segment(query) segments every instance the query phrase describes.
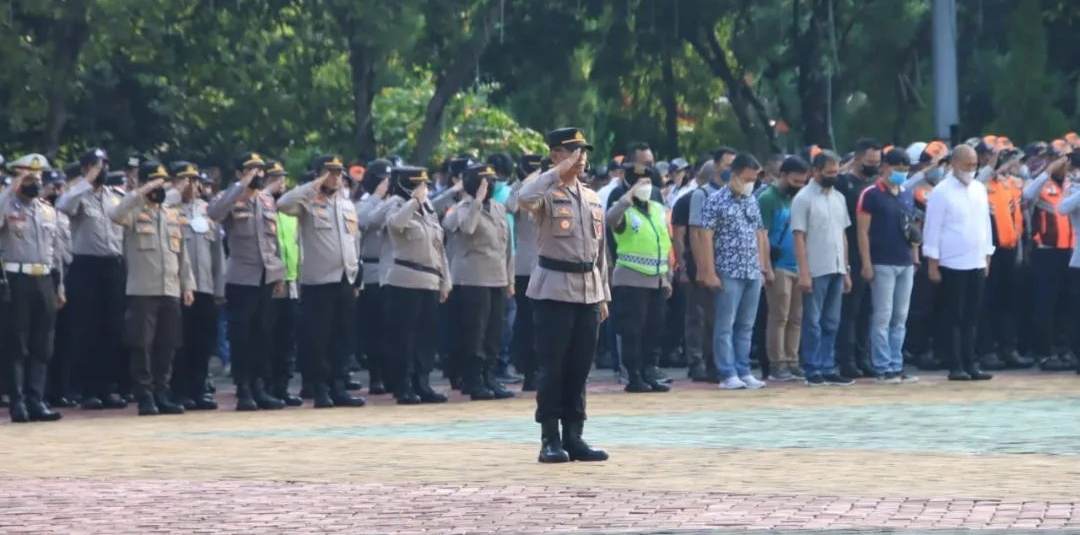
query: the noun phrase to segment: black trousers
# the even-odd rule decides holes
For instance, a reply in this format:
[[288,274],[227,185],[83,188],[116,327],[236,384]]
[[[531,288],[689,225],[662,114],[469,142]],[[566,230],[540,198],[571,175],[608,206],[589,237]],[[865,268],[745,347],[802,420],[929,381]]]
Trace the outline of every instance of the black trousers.
[[57,294],[52,277],[8,273],[11,297],[10,301],[2,304],[4,322],[0,327],[2,334],[2,348],[7,354],[6,364],[8,381],[8,393],[13,401],[28,400],[39,401],[44,399],[49,362],[52,355],[56,314]]
[[954,270],[942,267],[940,270],[942,278],[940,285],[940,292],[944,308],[942,318],[943,324],[946,329],[948,358],[943,360],[949,365],[951,370],[969,370],[975,363],[975,347],[976,329],[985,288],[985,275],[983,269],[965,270]]
[[67,296],[69,301],[74,349],[73,353],[84,395],[101,396],[121,390],[129,383],[128,358],[123,343],[123,323],[126,294],[126,273],[122,257],[100,257],[76,255],[66,279]]
[[869,317],[871,312],[870,291],[869,284],[857,272],[852,275],[852,290],[843,296],[841,315],[841,320],[838,332],[836,346],[836,363],[842,367],[855,366],[859,362],[865,362],[869,360]]
[[129,296],[125,320],[126,341],[130,350],[130,366],[133,384],[138,394],[147,394],[166,391],[169,387],[174,356],[182,341],[182,319],[180,299],[176,297],[160,296]]
[[1036,248],[1031,251],[1032,297],[1032,315],[1034,331],[1032,352],[1039,357],[1046,357],[1054,355],[1068,347],[1071,321],[1069,319],[1070,311],[1068,284],[1069,262],[1072,253],[1072,249],[1046,249]]
[[536,421],[541,422],[558,419],[570,421],[584,421],[586,417],[586,382],[595,357],[600,319],[600,305],[562,302],[549,300],[536,300],[534,304],[534,317],[536,332],[545,334],[537,337],[537,348],[541,361],[541,371],[538,383]]
[[686,354],[684,348],[685,311],[686,303],[686,295],[684,286],[674,283],[672,296],[665,302],[665,326],[662,345],[662,354],[668,361],[661,360],[661,365],[668,366],[686,366]]
[[913,289],[909,311],[905,349],[916,356],[933,350],[936,359],[944,360],[950,352],[948,345],[948,329],[945,325],[942,316],[944,309],[940,286],[931,282],[928,277],[928,262],[923,262],[916,272],[913,283]]
[[652,356],[658,353],[661,343],[661,327],[664,323],[665,311],[665,301],[663,290],[658,288],[643,288],[624,286],[613,287],[613,316],[614,326],[621,339],[621,358],[630,378],[639,378],[647,366],[653,365]]
[[515,281],[515,302],[517,307],[513,326],[512,347],[512,358],[514,366],[518,372],[528,375],[534,375],[538,372],[539,362],[534,335],[534,301],[526,295],[529,282],[529,276],[516,276]]
[[384,332],[385,325],[383,313],[383,298],[384,290],[379,284],[371,284],[365,286],[356,302],[356,332],[355,343],[357,357],[365,357],[371,383],[380,382],[387,383],[385,350],[386,338]]
[[395,395],[415,394],[416,381],[419,377],[428,375],[432,371],[437,344],[436,328],[439,300],[439,292],[435,290],[426,290],[385,286],[383,298],[385,310],[387,353],[387,369],[394,385]]
[[182,309],[182,343],[174,358],[173,374],[171,384],[172,392],[178,396],[193,399],[198,399],[204,397],[210,356],[217,347],[217,332],[218,308],[213,295],[205,293],[195,293],[193,305]]
[[270,365],[270,344],[273,339],[274,312],[273,307],[273,284],[264,284],[257,286],[247,286],[227,283],[226,288],[228,334],[234,384],[252,386],[257,379],[267,382],[272,380]]
[[1005,355],[1017,349],[1018,313],[1020,309],[1017,280],[1019,272],[1017,264],[1018,249],[997,247],[991,258],[990,274],[986,281],[986,289],[979,324],[976,351],[978,355],[985,355],[996,352]]
[[77,400],[77,395],[81,388],[78,375],[74,373],[76,362],[76,346],[73,339],[73,316],[70,306],[66,306],[57,311],[55,327],[54,344],[54,352],[49,364],[49,369],[46,393],[49,398],[57,398],[61,396]]
[[332,382],[340,379],[337,370],[338,358],[349,344],[348,333],[353,329],[355,304],[353,287],[346,279],[335,283],[315,285],[305,285],[301,287],[300,317],[301,325],[300,350],[304,355],[304,363],[303,376],[304,382],[315,387],[322,385],[331,386]]
[[300,303],[297,299],[285,298],[276,298],[272,300],[274,311],[274,339],[271,358],[269,365],[272,388],[277,390],[286,389],[297,367],[299,354],[298,339],[299,331],[298,320],[300,313]]
[[467,388],[484,386],[483,375],[489,371],[494,372],[498,361],[505,317],[506,301],[506,288],[500,287],[456,286],[452,294],[452,305],[457,357]]
[[[1069,268],[1068,272],[1069,282],[1070,300],[1072,304],[1072,327],[1071,348],[1073,353],[1080,359],[1080,268]],[[1080,370],[1080,364],[1078,364],[1078,370]]]

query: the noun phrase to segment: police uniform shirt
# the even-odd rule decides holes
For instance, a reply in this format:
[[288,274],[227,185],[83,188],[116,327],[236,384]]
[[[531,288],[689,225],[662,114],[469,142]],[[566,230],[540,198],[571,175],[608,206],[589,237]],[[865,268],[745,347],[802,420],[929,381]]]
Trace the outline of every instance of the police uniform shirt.
[[25,203],[14,194],[17,188],[13,186],[5,189],[0,195],[0,248],[3,252],[3,263],[34,264],[43,266],[40,275],[44,275],[55,269],[61,275],[59,293],[63,295],[63,282],[62,263],[63,246],[56,210],[41,199],[33,199]]
[[[617,263],[612,271],[610,283],[612,287],[622,286],[654,289],[661,288],[667,288],[671,287],[670,273],[646,275]],[[625,224],[626,212],[631,211],[631,219],[637,217],[641,225],[647,225],[646,221],[649,216],[637,210],[630,210],[634,203],[624,196],[614,203],[606,214],[606,223],[614,234],[619,230],[620,225]]]
[[82,255],[102,257],[114,257],[123,255],[123,228],[113,223],[108,216],[108,211],[118,205],[124,194],[112,186],[102,186],[95,191],[93,184],[81,178],[77,183],[57,199],[56,207],[70,217],[72,236],[72,251],[74,255]]
[[194,292],[224,297],[224,271],[225,259],[223,242],[218,224],[210,219],[207,214],[208,204],[204,200],[196,198],[190,202],[181,204],[177,207],[181,214],[181,224],[187,253],[189,257],[195,282]]
[[[391,248],[392,261],[384,267],[383,284],[404,288],[449,292],[452,286],[444,244],[444,236],[442,227],[430,203],[425,203],[422,210],[417,200],[413,199],[408,200],[395,196],[390,201],[387,223],[387,232]],[[400,260],[414,265],[414,267],[402,265]]]
[[382,263],[383,248],[386,241],[385,228],[388,210],[391,205],[388,199],[381,198],[371,194],[366,194],[355,204],[362,237],[361,242],[361,256],[363,263],[363,284],[380,284],[381,273],[385,268]]
[[145,196],[135,191],[125,196],[119,205],[109,210],[109,217],[125,229],[125,259],[127,266],[127,296],[157,296],[180,297],[182,292],[195,290],[196,285],[184,242],[180,213],[177,209],[147,203]]
[[268,193],[257,191],[246,201],[240,199],[248,188],[238,182],[214,198],[208,209],[208,215],[223,226],[226,233],[229,252],[226,268],[226,283],[248,286],[256,286],[275,283],[284,280],[285,266],[280,257],[277,233],[277,214],[274,200]]
[[519,197],[520,189],[526,181],[537,179],[540,175],[536,175],[514,184],[506,205],[508,211],[514,215],[515,223],[514,229],[515,247],[515,258],[514,275],[528,277],[537,266],[538,254],[538,228],[535,217],[530,210],[524,209],[520,206]]
[[355,205],[340,190],[328,196],[322,193],[314,181],[295,188],[282,196],[278,202],[278,208],[281,212],[298,217],[300,230],[300,254],[301,258],[300,281],[301,285],[316,285],[338,283],[345,277],[351,285],[355,283],[359,270],[359,253],[360,233]]
[[591,304],[611,301],[604,241],[604,210],[596,193],[575,180],[569,187],[562,184],[555,168],[542,174],[534,181],[522,186],[518,199],[523,206],[531,210],[536,218],[538,227],[538,256],[560,261],[578,263],[592,263],[592,270],[586,273],[571,273],[553,270],[537,265],[531,276],[527,292],[528,297],[537,300],[550,300],[574,303]]
[[59,256],[62,261],[62,265],[70,265],[73,261],[71,228],[70,223],[70,218],[62,212],[54,209],[57,219],[57,223],[60,236],[61,253]]
[[455,285],[487,287],[506,287],[511,284],[514,262],[511,250],[510,235],[505,206],[491,199],[486,204],[473,199],[465,199],[450,210],[443,222],[443,226],[455,242],[455,246],[450,249],[449,260],[451,277]]

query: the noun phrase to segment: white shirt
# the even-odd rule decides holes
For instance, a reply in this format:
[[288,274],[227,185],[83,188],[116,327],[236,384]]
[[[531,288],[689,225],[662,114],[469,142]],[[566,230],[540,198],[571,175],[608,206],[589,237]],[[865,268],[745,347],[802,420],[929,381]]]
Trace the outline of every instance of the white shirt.
[[597,192],[602,207],[607,207],[609,198],[613,190],[620,185],[621,179],[618,177],[613,177],[609,179],[609,183],[602,187]]
[[992,238],[990,212],[986,189],[981,182],[974,180],[966,186],[951,173],[929,194],[924,229],[923,254],[929,258],[938,260],[941,267],[956,270],[970,270],[987,268],[986,257],[994,253]]

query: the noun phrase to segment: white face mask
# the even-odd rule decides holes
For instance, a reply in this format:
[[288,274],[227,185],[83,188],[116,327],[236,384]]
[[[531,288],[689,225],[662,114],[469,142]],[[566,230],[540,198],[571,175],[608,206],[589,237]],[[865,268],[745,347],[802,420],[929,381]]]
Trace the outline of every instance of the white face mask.
[[638,188],[634,193],[634,197],[638,200],[643,202],[647,202],[651,199],[653,186],[651,185],[652,184]]
[[966,185],[970,183],[974,179],[975,173],[974,171],[956,171],[955,176],[962,182]]
[[166,191],[164,205],[173,205],[180,204],[182,200],[181,192],[175,188],[171,188]]

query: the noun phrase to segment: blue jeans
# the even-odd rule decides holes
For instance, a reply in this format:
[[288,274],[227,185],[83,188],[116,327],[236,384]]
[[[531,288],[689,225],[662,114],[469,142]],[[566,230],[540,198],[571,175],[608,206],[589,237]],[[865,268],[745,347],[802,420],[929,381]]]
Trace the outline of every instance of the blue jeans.
[[807,377],[832,374],[836,372],[835,357],[835,344],[841,316],[844,274],[829,274],[812,278],[812,291],[803,297],[803,316],[801,342],[801,351],[804,372]]
[[715,320],[713,338],[714,357],[719,376],[722,380],[734,376],[742,377],[751,373],[749,359],[753,329],[756,318],[762,283],[761,279],[737,279],[722,277],[723,288],[716,293]]
[[869,337],[873,365],[877,373],[900,373],[903,369],[902,349],[906,333],[906,324],[913,284],[914,266],[873,265],[874,277],[871,283],[872,313]]

